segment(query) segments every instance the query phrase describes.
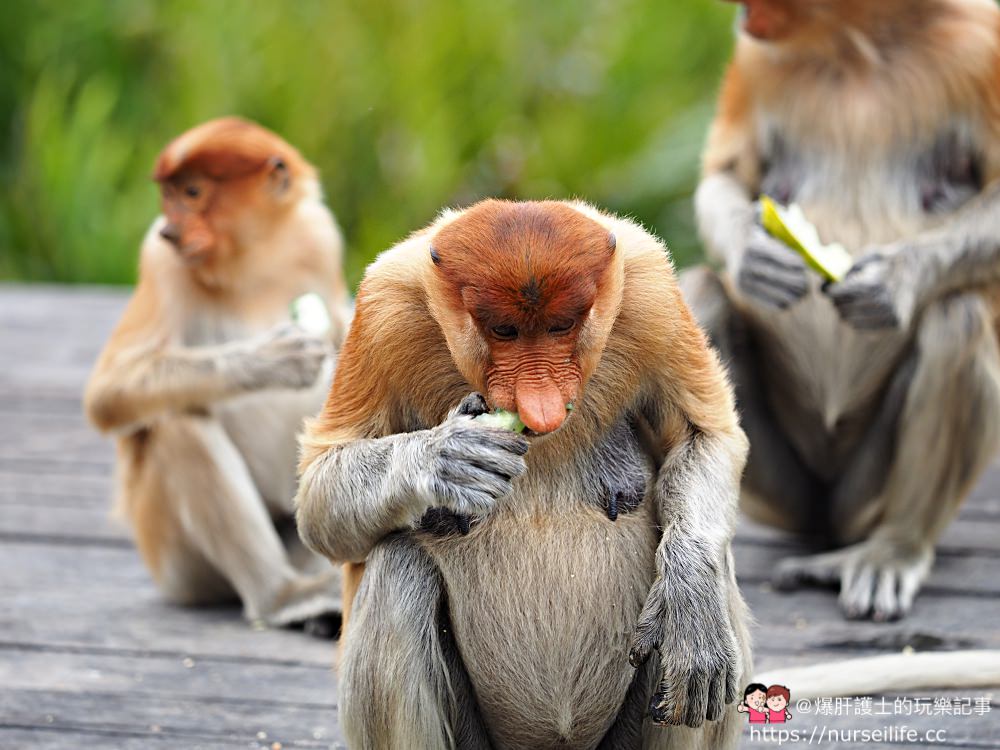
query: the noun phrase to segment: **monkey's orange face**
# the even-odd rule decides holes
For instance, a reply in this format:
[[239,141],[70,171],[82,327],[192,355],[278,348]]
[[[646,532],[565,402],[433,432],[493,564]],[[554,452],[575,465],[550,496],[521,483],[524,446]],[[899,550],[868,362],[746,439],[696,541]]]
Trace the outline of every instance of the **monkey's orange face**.
[[742,28],[745,33],[759,40],[774,43],[809,44],[817,34],[823,36],[828,34],[830,24],[843,24],[851,19],[864,18],[869,0],[725,0],[743,5]]
[[496,407],[517,412],[527,427],[535,433],[544,434],[556,430],[566,419],[569,405],[579,398],[584,378],[579,351],[579,332],[593,303],[593,297],[580,297],[565,309],[555,306],[536,315],[517,310],[518,304],[536,297],[544,287],[535,280],[527,279],[522,288],[510,294],[510,303],[493,307],[490,302],[483,302],[475,290],[466,295],[470,312],[487,343],[490,361],[485,373],[488,401]]
[[744,6],[742,28],[748,34],[758,39],[770,41],[775,41],[787,37],[801,21],[804,0],[727,0],[731,2],[738,2]]
[[579,400],[597,361],[604,342],[595,340],[591,323],[592,313],[607,278],[615,246],[614,237],[596,222],[563,204],[488,201],[475,206],[435,235],[431,254],[437,274],[445,281],[449,306],[471,323],[480,345],[472,347],[451,347],[453,351],[476,349],[484,356],[474,360],[471,354],[457,364],[482,389],[492,407],[516,411],[529,430],[540,435],[559,429],[568,416],[567,406]]
[[213,181],[197,175],[181,175],[161,183],[161,203],[166,222],[159,234],[173,246],[185,263],[195,265],[203,263],[216,250],[217,238],[208,215],[214,199],[216,188]]

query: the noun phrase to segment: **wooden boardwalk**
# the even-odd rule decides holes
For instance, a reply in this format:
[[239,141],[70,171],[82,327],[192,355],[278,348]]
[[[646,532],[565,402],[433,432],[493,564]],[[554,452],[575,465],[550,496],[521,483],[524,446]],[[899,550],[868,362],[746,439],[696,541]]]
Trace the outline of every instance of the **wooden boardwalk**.
[[[257,631],[244,624],[235,608],[187,610],[165,604],[154,589],[125,531],[109,517],[113,446],[90,430],[81,416],[80,391],[98,350],[121,311],[125,296],[114,290],[0,286],[0,748],[285,748],[340,747],[332,645],[294,632]],[[769,570],[778,558],[798,549],[788,538],[745,523],[735,545],[741,584],[756,619],[755,642],[758,669],[901,650],[1000,647],[1000,465],[982,483],[942,541],[934,572],[910,619],[892,625],[844,622],[829,591],[776,594],[767,585]],[[937,714],[888,698],[888,715],[861,716],[841,705],[841,715],[807,715],[795,707],[795,686],[791,684],[794,720],[787,726],[809,735],[814,726],[841,729],[900,727],[944,729],[946,734],[933,747],[1000,748],[1000,689],[915,694],[909,697],[971,699],[980,710],[969,716]],[[813,746],[865,748],[862,740],[824,743],[814,738]],[[746,748],[764,744],[746,739]]]

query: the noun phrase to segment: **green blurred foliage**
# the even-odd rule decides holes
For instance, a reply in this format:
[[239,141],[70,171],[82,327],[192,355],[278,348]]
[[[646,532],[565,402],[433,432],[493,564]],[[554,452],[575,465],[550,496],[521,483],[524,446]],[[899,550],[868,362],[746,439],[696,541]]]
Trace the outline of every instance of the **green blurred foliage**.
[[0,32],[0,263],[2,278],[115,283],[133,281],[138,244],[157,210],[157,191],[148,178],[156,155],[167,140],[200,121],[231,112],[252,118],[282,134],[320,168],[327,196],[348,238],[347,272],[353,284],[376,253],[427,222],[445,205],[463,205],[484,196],[581,198],[636,217],[668,240],[680,264],[697,256],[690,201],[702,141],[725,60],[731,48],[732,7],[715,0],[565,0],[559,3],[524,0],[241,0],[6,0]]

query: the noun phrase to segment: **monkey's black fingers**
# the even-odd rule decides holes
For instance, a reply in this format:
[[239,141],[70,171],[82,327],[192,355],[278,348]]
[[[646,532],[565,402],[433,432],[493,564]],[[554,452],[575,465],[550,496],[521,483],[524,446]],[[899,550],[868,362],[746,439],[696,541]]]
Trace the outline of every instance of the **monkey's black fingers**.
[[468,416],[475,417],[490,411],[489,407],[483,395],[477,392],[473,392],[464,398],[457,408],[455,413]]
[[475,467],[499,476],[508,481],[523,474],[526,469],[526,462],[522,455],[515,450],[510,450],[476,443],[469,445],[465,444],[443,450],[441,455],[446,465],[451,463],[457,467],[454,471],[462,471],[467,466]]
[[685,715],[683,703],[679,700],[678,689],[678,683],[671,679],[662,681],[651,699],[649,708],[650,716],[654,723],[669,726],[678,726],[683,724]]
[[805,273],[791,273],[775,270],[767,270],[756,267],[744,267],[741,274],[741,283],[750,286],[758,286],[770,289],[775,293],[790,300],[797,300],[806,294],[808,290],[808,281]]
[[637,668],[646,663],[653,651],[659,649],[663,639],[665,608],[665,595],[662,582],[658,581],[652,587],[638,621],[629,654],[629,661],[632,667]]
[[695,728],[702,726],[707,716],[707,708],[711,676],[702,670],[695,670],[688,677],[686,709],[684,713],[684,725]]
[[780,269],[797,272],[804,272],[806,267],[802,257],[793,250],[766,235],[763,241],[759,239],[749,246],[744,257],[744,264],[758,263]]
[[741,274],[740,286],[744,293],[758,301],[758,302],[774,309],[785,310],[802,297],[790,294],[768,282],[759,280],[751,276]]
[[447,462],[441,469],[440,475],[443,479],[455,484],[481,491],[495,498],[503,497],[509,493],[511,489],[510,478],[479,467],[473,464],[458,462]]
[[725,669],[721,672],[716,674],[712,679],[708,689],[706,718],[710,721],[717,721],[722,715],[726,705],[727,679],[726,675],[728,670]]
[[455,433],[455,439],[448,449],[457,452],[467,451],[475,453],[484,452],[505,452],[520,456],[527,454],[529,446],[527,439],[521,434],[497,427],[491,427],[473,424],[461,426]]
[[889,300],[876,297],[864,299],[859,298],[849,299],[841,299],[836,301],[839,313],[846,323],[859,330],[875,330],[899,327],[900,321],[899,316]]

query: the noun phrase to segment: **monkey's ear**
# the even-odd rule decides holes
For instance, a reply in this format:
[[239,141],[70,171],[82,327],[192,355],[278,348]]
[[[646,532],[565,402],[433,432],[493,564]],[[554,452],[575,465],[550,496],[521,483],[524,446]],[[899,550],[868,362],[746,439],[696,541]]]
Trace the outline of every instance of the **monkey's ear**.
[[280,156],[272,156],[267,163],[267,168],[268,172],[267,179],[268,188],[277,195],[283,194],[290,187],[291,177],[286,162]]

